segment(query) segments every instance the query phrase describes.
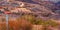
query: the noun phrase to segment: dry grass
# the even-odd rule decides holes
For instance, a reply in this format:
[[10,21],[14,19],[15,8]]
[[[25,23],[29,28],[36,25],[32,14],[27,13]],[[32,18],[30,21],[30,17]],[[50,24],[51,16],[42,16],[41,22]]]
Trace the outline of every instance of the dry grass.
[[[9,24],[8,29],[11,30],[31,30],[32,28],[32,24],[31,24],[25,20],[23,19],[18,18],[15,20],[9,19],[8,24],[9,22],[8,26]],[[6,22],[0,22],[0,30],[6,30]]]
[[30,23],[25,20],[18,19],[18,20],[13,21],[9,21],[9,29],[18,30],[31,30],[32,26]]
[[[58,26],[56,22],[52,20],[49,20],[45,21],[41,19],[35,19],[35,17],[34,16],[30,16],[24,15],[24,16],[13,19],[14,18],[11,19],[10,17],[8,22],[9,24],[7,25],[9,25],[8,29],[11,30],[36,30],[34,29],[41,30],[47,30],[52,28],[52,29],[56,29],[53,27],[57,27]],[[4,21],[0,22],[0,30],[6,30],[6,23],[7,22]],[[33,24],[33,25],[32,26],[32,24]],[[43,26],[40,26],[41,25]]]

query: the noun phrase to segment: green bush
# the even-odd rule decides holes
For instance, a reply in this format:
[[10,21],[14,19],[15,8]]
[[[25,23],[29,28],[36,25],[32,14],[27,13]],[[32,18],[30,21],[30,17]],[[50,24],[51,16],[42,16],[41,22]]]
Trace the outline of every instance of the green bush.
[[38,25],[42,24],[43,20],[41,19],[37,19],[33,16],[31,15],[25,15],[21,16],[24,17],[22,18],[33,24]]
[[23,15],[22,18],[33,24],[38,25],[42,25],[46,26],[50,25],[54,27],[55,26],[57,26],[57,23],[55,21],[51,20],[45,20],[47,21],[40,19],[38,19],[31,15]]
[[58,26],[56,22],[52,20],[48,20],[48,21],[45,22],[53,27]]

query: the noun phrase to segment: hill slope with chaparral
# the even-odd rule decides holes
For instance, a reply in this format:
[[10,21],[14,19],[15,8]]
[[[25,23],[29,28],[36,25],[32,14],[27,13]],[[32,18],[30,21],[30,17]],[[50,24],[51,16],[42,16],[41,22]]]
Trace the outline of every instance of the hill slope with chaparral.
[[8,16],[8,30],[60,30],[60,1],[55,3],[55,2],[50,1],[36,0],[0,0],[0,30],[6,30],[7,26],[6,28],[6,13],[9,13],[7,14]]

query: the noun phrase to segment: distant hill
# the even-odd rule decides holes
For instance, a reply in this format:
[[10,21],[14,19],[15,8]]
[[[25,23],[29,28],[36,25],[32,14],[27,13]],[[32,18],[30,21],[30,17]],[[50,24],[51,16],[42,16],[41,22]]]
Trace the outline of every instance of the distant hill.
[[[10,11],[13,10],[13,12],[16,12],[17,11],[17,12],[22,13],[23,12],[26,13],[26,10],[28,14],[32,13],[34,16],[37,16],[36,18],[41,18],[45,20],[45,19],[60,19],[60,8],[59,7],[60,5],[58,5],[60,2],[56,3],[50,1],[41,1],[41,0],[15,0],[15,1],[14,0],[13,1],[11,0],[12,2],[6,2],[6,1],[0,2],[0,5],[1,5],[0,7],[4,7],[7,8]],[[21,4],[18,3],[23,3],[24,4],[24,7],[21,8],[20,6]],[[6,2],[5,4],[4,2]],[[15,9],[16,11],[14,11]],[[17,10],[19,10],[18,12]],[[21,10],[23,11],[21,12]],[[15,8],[15,7],[17,7]],[[23,8],[25,8],[23,9]],[[8,8],[7,7],[8,7]],[[19,8],[19,9],[18,8]],[[4,10],[5,10],[5,9]],[[24,10],[25,9],[25,10]],[[25,11],[25,12],[24,12]]]

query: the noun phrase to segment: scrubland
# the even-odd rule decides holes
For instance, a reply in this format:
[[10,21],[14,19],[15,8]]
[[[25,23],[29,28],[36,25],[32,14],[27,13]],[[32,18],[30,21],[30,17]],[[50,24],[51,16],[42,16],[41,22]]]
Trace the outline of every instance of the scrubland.
[[[60,30],[59,27],[60,27],[60,23],[59,23],[54,20],[46,20],[38,19],[31,15],[23,15],[21,16],[20,16],[14,20],[10,18],[7,20],[9,20],[8,23],[8,30]],[[2,21],[0,21],[0,30],[7,30],[6,26],[6,22],[5,19],[1,18],[0,20],[4,20]]]

